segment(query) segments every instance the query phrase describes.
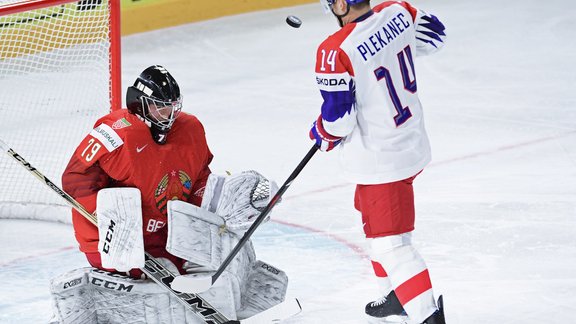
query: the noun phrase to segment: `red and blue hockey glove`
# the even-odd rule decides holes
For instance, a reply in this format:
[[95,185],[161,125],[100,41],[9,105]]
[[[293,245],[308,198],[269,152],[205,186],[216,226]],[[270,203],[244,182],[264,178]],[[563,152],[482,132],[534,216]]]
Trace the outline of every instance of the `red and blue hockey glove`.
[[322,151],[326,152],[331,150],[338,145],[341,141],[343,137],[337,137],[329,134],[324,128],[322,124],[322,116],[319,117],[313,124],[310,130],[309,135],[310,139],[314,140],[317,147]]

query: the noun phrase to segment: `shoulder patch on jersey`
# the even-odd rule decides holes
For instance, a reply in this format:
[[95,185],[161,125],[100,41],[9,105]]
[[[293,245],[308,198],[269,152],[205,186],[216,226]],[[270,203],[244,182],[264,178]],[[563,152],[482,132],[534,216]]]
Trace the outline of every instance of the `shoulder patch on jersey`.
[[112,124],[112,129],[121,129],[132,125],[131,124],[126,118],[121,118]]
[[315,69],[316,73],[348,73],[353,76],[354,74],[353,68],[347,53],[338,47],[332,47],[328,46],[324,47],[320,46],[318,49],[316,60],[316,65]]
[[113,128],[106,124],[101,124],[93,129],[89,134],[101,142],[106,148],[109,152],[113,151],[122,145],[123,145],[123,141]]
[[316,73],[349,73],[352,77],[354,73],[348,54],[341,48],[342,44],[354,29],[357,24],[348,24],[337,32],[330,36],[319,45],[316,55],[316,64],[315,69]]

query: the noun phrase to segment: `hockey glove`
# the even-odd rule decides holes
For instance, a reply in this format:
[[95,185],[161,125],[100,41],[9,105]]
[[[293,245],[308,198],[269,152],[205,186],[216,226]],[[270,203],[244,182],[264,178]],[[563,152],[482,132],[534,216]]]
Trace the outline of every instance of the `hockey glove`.
[[341,143],[342,137],[337,137],[329,134],[324,128],[322,124],[322,116],[319,116],[317,120],[313,124],[310,130],[309,135],[310,139],[314,140],[317,147],[322,151],[326,152],[331,150],[339,144]]

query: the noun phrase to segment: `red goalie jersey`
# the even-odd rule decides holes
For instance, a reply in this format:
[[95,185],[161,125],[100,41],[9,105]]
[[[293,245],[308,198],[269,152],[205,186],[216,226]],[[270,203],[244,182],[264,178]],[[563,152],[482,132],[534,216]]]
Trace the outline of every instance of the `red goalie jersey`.
[[[145,250],[157,257],[164,255],[167,236],[167,201],[176,199],[184,201],[200,206],[204,187],[210,173],[209,164],[213,156],[208,148],[203,127],[197,118],[189,114],[181,113],[171,128],[169,139],[164,145],[156,144],[150,133],[150,128],[136,115],[122,109],[109,114],[99,119],[92,130],[76,149],[62,177],[63,189],[92,212],[96,209],[96,195],[100,189],[112,187],[135,187],[141,191],[144,241]],[[96,266],[89,255],[98,255],[98,229],[75,210],[72,215],[76,238],[80,245],[80,250],[88,255],[89,260]]]

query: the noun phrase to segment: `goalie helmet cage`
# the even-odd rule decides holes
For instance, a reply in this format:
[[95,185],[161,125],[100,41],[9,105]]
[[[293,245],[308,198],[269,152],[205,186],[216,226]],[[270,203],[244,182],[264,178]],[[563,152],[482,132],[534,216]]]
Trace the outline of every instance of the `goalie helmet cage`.
[[[90,130],[97,119],[110,111],[121,109],[120,0],[0,0],[0,138],[16,150],[27,160],[42,171],[57,184],[61,186],[61,176],[75,148]],[[0,218],[28,218],[54,220],[69,222],[69,207],[63,203],[60,197],[34,179],[27,171],[9,158],[0,158]]]

